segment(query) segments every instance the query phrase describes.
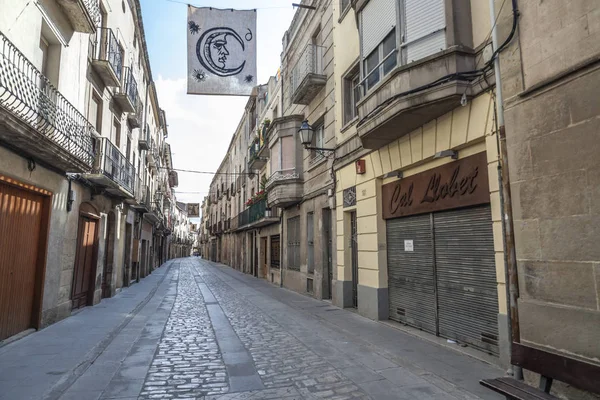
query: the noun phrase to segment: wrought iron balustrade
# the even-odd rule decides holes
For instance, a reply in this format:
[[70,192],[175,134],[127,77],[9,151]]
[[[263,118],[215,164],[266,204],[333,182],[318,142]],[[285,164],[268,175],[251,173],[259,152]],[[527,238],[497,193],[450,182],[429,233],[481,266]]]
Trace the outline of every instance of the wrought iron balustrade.
[[123,89],[129,100],[134,107],[138,104],[139,100],[137,83],[134,76],[132,67],[124,67],[123,70],[124,79],[123,84]]
[[106,61],[112,70],[119,82],[120,82],[123,76],[123,54],[113,30],[109,28],[99,28],[95,35],[90,35],[90,58],[93,60]]
[[0,106],[48,139],[72,156],[76,158],[91,168],[94,161],[94,151],[93,126],[50,82],[17,48],[4,34],[0,31]]
[[292,82],[292,92],[295,93],[298,89],[305,78],[312,74],[315,75],[324,75],[324,64],[323,60],[324,48],[325,47],[309,43],[304,49],[292,70],[291,78]]
[[102,150],[98,156],[101,160],[100,167],[102,173],[118,184],[123,187],[131,193],[134,193],[135,168],[127,159],[115,145],[111,143],[108,138],[100,138],[101,144],[100,149]]

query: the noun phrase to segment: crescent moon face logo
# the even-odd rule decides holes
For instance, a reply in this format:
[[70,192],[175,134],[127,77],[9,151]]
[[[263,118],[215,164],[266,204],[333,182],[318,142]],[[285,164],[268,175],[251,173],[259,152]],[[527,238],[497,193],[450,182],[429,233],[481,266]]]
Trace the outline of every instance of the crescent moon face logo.
[[241,52],[245,52],[245,47],[243,39],[233,29],[225,27],[218,27],[207,30],[203,33],[197,42],[196,51],[198,59],[205,69],[218,76],[224,77],[236,75],[242,72],[245,66],[246,60],[237,66],[231,66],[230,51],[236,51],[238,47],[241,48]]

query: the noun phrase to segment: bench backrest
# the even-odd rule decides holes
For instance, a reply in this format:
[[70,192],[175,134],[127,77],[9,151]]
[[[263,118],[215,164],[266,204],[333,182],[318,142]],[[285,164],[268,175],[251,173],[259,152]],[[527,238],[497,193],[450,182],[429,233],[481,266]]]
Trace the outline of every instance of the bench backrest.
[[567,383],[580,389],[595,393],[600,394],[600,366],[586,362],[537,349],[517,343],[512,343],[512,364],[554,379]]

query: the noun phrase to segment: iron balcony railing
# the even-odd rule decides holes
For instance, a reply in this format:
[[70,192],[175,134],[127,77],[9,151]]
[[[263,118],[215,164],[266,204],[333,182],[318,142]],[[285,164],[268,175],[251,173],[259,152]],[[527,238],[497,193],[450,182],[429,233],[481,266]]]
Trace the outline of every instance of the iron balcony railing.
[[123,74],[123,56],[116,37],[111,28],[99,28],[96,35],[90,35],[90,55],[92,60],[100,60],[108,62],[119,81],[121,81]]
[[100,138],[101,144],[100,148],[101,150],[98,156],[101,161],[100,166],[101,172],[116,183],[123,187],[132,194],[134,193],[135,171],[134,167],[114,144],[112,144],[108,138]]
[[95,26],[99,25],[101,21],[101,14],[100,10],[99,1],[97,0],[82,0],[82,2],[89,15]]
[[238,225],[239,227],[243,227],[250,224],[256,222],[265,217],[266,203],[266,199],[263,199],[253,204],[248,208],[239,214]]
[[123,89],[127,97],[131,103],[135,108],[139,101],[137,83],[134,76],[132,67],[123,67],[123,74],[124,77],[123,82]]
[[309,74],[324,75],[324,66],[323,60],[324,48],[325,47],[309,43],[305,48],[301,54],[300,57],[292,70],[292,91],[294,94],[302,82]]
[[94,161],[93,135],[94,129],[87,119],[83,116],[17,48],[0,31],[0,106],[20,119],[41,134],[58,145],[68,153],[92,168]]

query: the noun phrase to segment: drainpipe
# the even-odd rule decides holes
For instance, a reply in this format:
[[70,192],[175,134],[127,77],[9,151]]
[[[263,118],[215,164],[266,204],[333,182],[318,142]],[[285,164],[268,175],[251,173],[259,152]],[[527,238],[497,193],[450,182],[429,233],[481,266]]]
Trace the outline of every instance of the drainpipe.
[[[509,354],[512,354],[512,343],[520,343],[520,335],[517,299],[519,295],[518,278],[513,220],[507,151],[502,84],[501,78],[499,54],[494,58],[494,67],[496,86],[497,139],[499,148],[500,160],[498,171],[499,176],[502,220],[504,239],[505,277],[508,310],[509,314],[507,319],[510,338],[509,345]],[[498,40],[494,0],[489,0],[490,14],[492,29],[492,42],[494,51],[499,47]],[[521,367],[510,364],[507,373],[522,381],[523,375]],[[512,0],[512,7],[516,18],[517,8],[516,0]]]

